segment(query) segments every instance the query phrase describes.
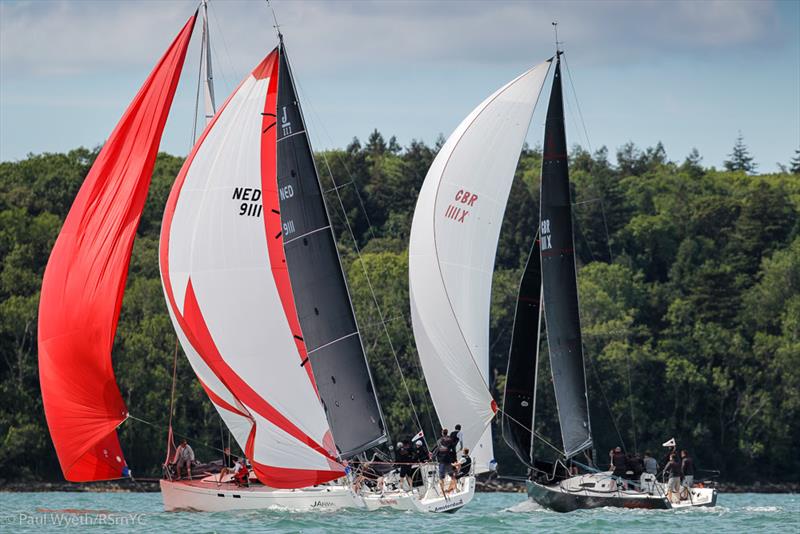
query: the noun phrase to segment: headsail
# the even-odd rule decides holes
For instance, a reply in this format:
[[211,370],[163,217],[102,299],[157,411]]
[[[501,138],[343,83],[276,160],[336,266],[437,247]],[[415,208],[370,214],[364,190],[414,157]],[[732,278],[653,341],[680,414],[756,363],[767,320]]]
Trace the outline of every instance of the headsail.
[[536,368],[540,337],[541,321],[541,262],[538,234],[532,246],[522,277],[518,293],[506,379],[503,403],[502,428],[504,440],[526,465],[533,465],[532,440],[535,393]]
[[38,337],[40,382],[45,414],[64,477],[68,480],[77,482],[121,478],[126,468],[116,429],[127,417],[127,409],[121,397],[112,368],[111,353],[134,239],[146,198],[161,136],[177,85],[197,14],[190,18],[145,82],[102,149],[76,197],[56,242],[44,273],[40,300]]
[[541,187],[540,224],[543,294],[547,339],[565,457],[569,458],[592,445],[589,417],[578,303],[577,283],[568,170],[567,147],[565,134],[560,63],[560,58],[556,66],[547,114],[544,143]]
[[477,472],[486,471],[493,456],[490,423],[497,408],[488,388],[489,366],[489,321],[492,275],[502,219],[516,167],[532,114],[549,67],[547,61],[526,72],[490,96],[461,123],[442,148],[431,166],[421,190],[414,214],[409,245],[409,275],[412,321],[417,347],[429,389],[441,424],[449,428],[461,423],[466,447],[471,448]]
[[215,406],[252,463],[259,480],[272,487],[299,488],[317,484],[343,476],[333,439],[308,366],[300,366],[306,354],[286,269],[280,218],[277,207],[277,138],[276,113],[279,96],[279,49],[275,49],[253,70],[214,117],[183,166],[172,191],[165,211],[160,244],[161,276],[172,320],[187,357]]
[[[311,368],[337,446],[342,457],[348,458],[386,441],[384,424],[366,360],[326,207],[285,49],[281,43],[277,112],[277,192],[264,199],[265,205],[279,208],[284,248],[294,303],[308,360],[302,363]],[[264,191],[272,188],[265,184]]]

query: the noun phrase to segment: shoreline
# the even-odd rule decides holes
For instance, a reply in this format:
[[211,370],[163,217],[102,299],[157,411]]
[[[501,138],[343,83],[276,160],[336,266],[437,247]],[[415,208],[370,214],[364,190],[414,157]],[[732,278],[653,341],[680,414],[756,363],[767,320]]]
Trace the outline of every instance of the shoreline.
[[[158,479],[149,478],[138,480],[129,480],[77,483],[62,481],[53,481],[49,482],[39,481],[17,482],[0,481],[0,493],[55,492],[147,493],[159,492]],[[715,485],[719,492],[724,494],[755,493],[786,494],[800,493],[800,483],[765,483],[743,484],[722,482]],[[476,492],[497,493],[526,493],[524,482],[490,480],[492,481],[477,481]]]

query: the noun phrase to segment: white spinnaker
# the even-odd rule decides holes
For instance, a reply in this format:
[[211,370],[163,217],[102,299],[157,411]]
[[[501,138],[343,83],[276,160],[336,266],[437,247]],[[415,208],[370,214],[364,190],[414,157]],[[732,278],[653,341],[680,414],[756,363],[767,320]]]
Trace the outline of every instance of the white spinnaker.
[[501,88],[482,103],[456,128],[438,154],[427,174],[416,205],[409,243],[409,283],[413,331],[425,376],[441,425],[449,429],[461,423],[466,447],[471,449],[477,472],[486,472],[493,457],[490,423],[496,408],[488,387],[489,365],[489,326],[492,277],[501,224],[516,167],[533,112],[549,68],[549,61],[536,66]]
[[[297,347],[287,321],[270,267],[262,210],[262,201],[254,196],[261,188],[261,151],[262,117],[269,79],[257,79],[251,75],[242,84],[219,115],[194,155],[179,193],[167,238],[169,279],[178,313],[183,314],[190,280],[203,318],[213,341],[226,366],[258,396],[318,444],[325,442],[330,430],[321,405],[306,371],[298,364]],[[239,444],[244,450],[254,422],[255,438],[251,460],[273,467],[309,470],[331,470],[330,462],[324,456],[265,418],[263,407],[248,405],[240,391],[231,392],[206,361],[189,341],[171,309],[173,322],[183,347],[196,373],[212,393],[235,408],[244,408],[247,418],[214,403]]]

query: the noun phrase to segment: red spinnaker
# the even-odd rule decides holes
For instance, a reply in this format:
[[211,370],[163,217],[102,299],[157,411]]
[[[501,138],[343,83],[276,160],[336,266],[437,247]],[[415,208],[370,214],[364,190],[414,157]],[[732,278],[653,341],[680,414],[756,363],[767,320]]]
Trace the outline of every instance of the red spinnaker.
[[40,384],[46,418],[64,476],[69,481],[79,482],[120,478],[125,475],[126,467],[116,430],[128,415],[112,370],[111,352],[124,291],[133,243],[144,205],[161,137],[180,75],[197,14],[188,21],[149,76],[105,144],[76,197],[55,244],[45,270],[40,298],[38,335]]

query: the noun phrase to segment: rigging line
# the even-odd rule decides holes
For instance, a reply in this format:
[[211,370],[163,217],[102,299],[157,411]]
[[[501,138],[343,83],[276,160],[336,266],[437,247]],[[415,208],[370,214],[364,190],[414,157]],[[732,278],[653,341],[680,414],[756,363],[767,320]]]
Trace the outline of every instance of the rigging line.
[[564,454],[562,450],[554,445],[541,435],[530,428],[506,412],[502,408],[498,408],[498,410],[502,415],[521,427],[526,431],[533,436],[537,438],[557,452],[560,456]]
[[609,263],[613,263],[613,257],[610,244],[610,236],[607,223],[603,200],[604,199],[600,198],[601,211],[603,219],[604,227],[605,231],[609,257]]
[[[422,407],[425,412],[429,422],[433,437],[435,437],[436,427],[431,416],[430,404],[428,401],[428,397],[423,390],[422,395]],[[414,365],[413,366],[420,384],[425,384],[425,382],[418,355],[415,357],[410,357]],[[407,317],[403,313],[403,317],[406,322],[406,327],[404,330],[406,334],[406,342],[409,347],[414,346],[414,345],[410,330],[408,327],[409,321]],[[427,448],[427,439],[425,443]]]
[[630,368],[630,355],[628,351],[626,351],[626,365],[627,369],[628,389],[628,394],[632,427],[633,438],[634,448],[634,452],[638,454],[638,452],[636,422],[634,413],[634,409],[632,389],[631,373]]
[[594,375],[610,417],[613,425],[621,444],[622,448],[627,452],[627,448],[617,425],[616,419],[612,410],[604,389],[598,372],[595,366],[593,358],[589,357],[582,342],[582,347],[584,351],[584,360],[589,360],[590,366]]
[[[197,440],[186,435],[173,432],[173,435],[193,442],[197,445],[200,445],[214,451],[220,451],[222,450],[207,443]],[[155,428],[159,428],[159,425],[128,414],[127,417],[130,419],[146,424]]]
[[205,55],[205,47],[201,46],[201,51],[198,69],[197,85],[193,121],[191,142],[189,148],[189,152],[191,152],[192,148],[195,144],[197,137],[196,135],[197,131],[197,120],[199,109],[200,90],[202,81],[203,62]]
[[566,54],[562,54],[564,58],[564,61],[570,82],[570,84],[575,100],[579,116],[581,120],[583,127],[584,135],[585,135],[590,152],[593,152],[591,142],[589,138],[588,133],[578,99],[570,69],[567,62]]
[[[378,314],[379,319],[382,324],[388,343],[399,372],[403,386],[407,394],[417,426],[421,427],[421,423],[419,419],[413,399],[407,384],[390,334],[387,327],[370,278],[353,231],[348,219],[339,190],[337,188],[336,195],[349,233],[353,241],[358,258]],[[337,185],[331,169],[326,155],[323,152],[323,158],[334,185]]]
[[179,341],[176,335],[173,363],[173,367],[171,391],[169,413],[167,444],[167,453],[169,456],[169,451],[172,444],[170,436],[172,428],[176,387],[177,365]]
[[[420,428],[422,428],[417,412],[416,407],[409,389],[393,343],[387,327],[370,278],[367,271],[357,240],[351,226],[339,191],[339,187],[333,174],[327,155],[327,151],[322,151],[323,160],[330,176],[344,219],[345,225],[352,240],[360,264],[366,280],[381,323],[387,338],[389,345],[400,375],[402,383],[410,402],[415,421]],[[360,195],[358,195],[363,211],[372,235],[375,236],[374,231],[370,222]],[[343,161],[343,166],[349,175],[351,181],[356,182],[354,177]],[[307,99],[305,99],[314,115],[317,115],[315,108]],[[316,123],[322,126],[322,130],[331,138],[320,119]],[[297,83],[299,89],[304,93],[302,86]]]
[[[241,79],[242,77],[237,75],[235,67],[228,49],[227,42],[221,30],[221,26],[218,18],[216,14],[216,9],[211,2],[209,6],[213,8],[210,11],[215,20],[215,24],[217,28],[216,32],[218,32],[223,43],[223,48],[231,69],[232,73],[237,79]],[[220,72],[226,85],[231,86],[231,84],[225,75],[224,68]],[[218,61],[218,65],[222,65],[222,62]]]

